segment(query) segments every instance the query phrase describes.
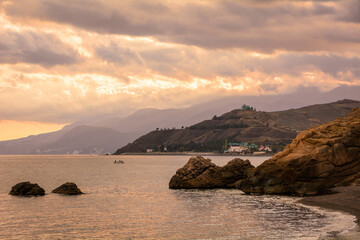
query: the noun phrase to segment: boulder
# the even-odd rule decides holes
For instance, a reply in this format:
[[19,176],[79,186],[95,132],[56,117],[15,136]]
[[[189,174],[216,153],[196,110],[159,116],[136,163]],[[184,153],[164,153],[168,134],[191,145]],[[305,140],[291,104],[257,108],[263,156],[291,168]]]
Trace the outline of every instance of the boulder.
[[230,161],[224,166],[220,167],[212,163],[210,159],[206,159],[200,156],[189,158],[189,161],[185,165],[185,166],[177,170],[176,174],[172,177],[169,183],[169,188],[174,189],[186,189],[199,188],[203,189],[222,188],[231,188],[235,187],[235,182],[241,179],[246,178],[249,172],[255,168],[250,164],[249,160],[243,160],[239,158],[234,159]]
[[42,188],[37,184],[33,184],[28,181],[27,182],[23,182],[19,183],[12,187],[11,191],[9,193],[10,195],[19,196],[27,196],[25,197],[32,196],[41,196],[45,195],[45,190]]
[[359,182],[360,172],[360,107],[351,111],[348,115],[341,119],[339,118],[331,122],[303,131],[282,151],[260,165],[250,174],[248,178],[237,183],[237,188],[246,193],[271,194],[311,195],[318,194],[330,187],[351,185]]
[[57,188],[52,191],[52,193],[55,193],[67,195],[74,195],[83,194],[80,189],[79,189],[75,183],[70,182],[66,182]]

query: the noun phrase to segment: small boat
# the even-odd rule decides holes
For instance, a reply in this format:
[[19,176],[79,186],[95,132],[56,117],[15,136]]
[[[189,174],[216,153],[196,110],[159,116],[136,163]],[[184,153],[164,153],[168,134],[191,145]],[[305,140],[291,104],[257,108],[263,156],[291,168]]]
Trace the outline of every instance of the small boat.
[[125,162],[121,160],[117,161],[115,159],[114,164],[124,164]]

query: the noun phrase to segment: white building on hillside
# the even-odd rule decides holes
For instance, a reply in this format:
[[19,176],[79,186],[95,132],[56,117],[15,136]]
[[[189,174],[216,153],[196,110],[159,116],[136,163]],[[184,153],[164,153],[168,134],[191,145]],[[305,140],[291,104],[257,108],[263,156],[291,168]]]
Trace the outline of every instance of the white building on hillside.
[[249,149],[247,145],[247,143],[229,143],[228,153],[229,152],[236,152],[240,153],[245,151]]
[[258,150],[261,151],[268,152],[272,152],[272,151],[271,147],[267,145],[265,146],[261,145]]

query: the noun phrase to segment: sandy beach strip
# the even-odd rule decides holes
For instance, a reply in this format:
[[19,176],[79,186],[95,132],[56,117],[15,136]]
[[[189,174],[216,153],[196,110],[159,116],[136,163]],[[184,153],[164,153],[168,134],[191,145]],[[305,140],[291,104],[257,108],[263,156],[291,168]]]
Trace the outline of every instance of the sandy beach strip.
[[304,198],[298,201],[298,202],[306,205],[315,206],[349,213],[352,215],[356,216],[357,220],[357,227],[351,231],[346,234],[330,239],[360,239],[360,231],[359,233],[360,225],[360,186],[350,186],[346,187],[337,187],[332,189],[328,194],[324,195],[304,197]]

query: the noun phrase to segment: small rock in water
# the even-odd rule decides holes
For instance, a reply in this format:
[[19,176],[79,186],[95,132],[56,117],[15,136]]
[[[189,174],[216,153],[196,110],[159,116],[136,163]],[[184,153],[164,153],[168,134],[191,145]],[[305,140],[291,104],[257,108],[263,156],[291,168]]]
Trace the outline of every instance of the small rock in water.
[[28,196],[26,197],[35,196],[41,196],[45,195],[45,190],[42,188],[37,184],[33,184],[28,181],[27,182],[23,182],[19,183],[12,187],[11,191],[9,193],[10,195],[17,196]]
[[66,182],[68,183],[65,183],[60,186],[52,191],[52,193],[55,193],[69,195],[74,195],[83,194],[79,188],[78,188],[76,184],[71,182]]

